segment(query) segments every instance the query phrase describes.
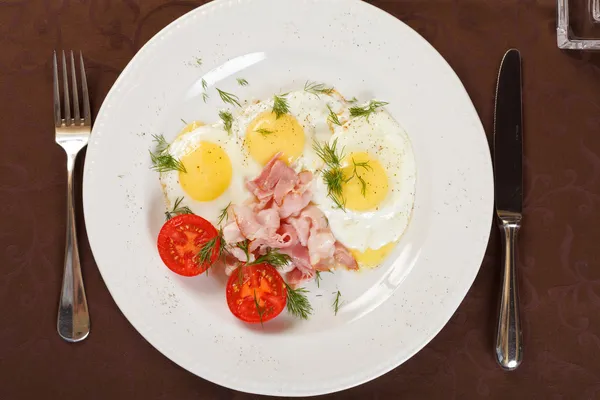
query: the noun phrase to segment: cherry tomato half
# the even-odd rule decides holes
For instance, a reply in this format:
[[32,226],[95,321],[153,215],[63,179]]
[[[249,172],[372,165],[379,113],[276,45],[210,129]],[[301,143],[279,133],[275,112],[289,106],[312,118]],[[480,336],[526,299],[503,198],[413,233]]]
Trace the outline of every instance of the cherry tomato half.
[[287,296],[287,291],[281,276],[274,267],[265,263],[252,265],[244,265],[233,272],[228,281],[226,291],[226,297],[229,308],[234,315],[241,320],[250,323],[258,323],[265,322],[275,317],[282,312],[286,304]]
[[205,244],[218,235],[217,231],[211,223],[198,215],[190,214],[182,214],[174,217],[166,222],[161,229],[158,238],[157,245],[160,257],[168,268],[179,275],[188,276],[195,276],[207,270],[209,266],[215,262],[218,256],[220,243],[219,238],[216,239],[210,259],[201,264],[198,255],[199,251]]

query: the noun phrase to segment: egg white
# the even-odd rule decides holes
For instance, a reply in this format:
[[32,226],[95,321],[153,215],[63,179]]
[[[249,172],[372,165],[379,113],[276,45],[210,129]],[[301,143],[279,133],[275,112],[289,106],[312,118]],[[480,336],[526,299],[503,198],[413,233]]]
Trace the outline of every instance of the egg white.
[[377,159],[386,170],[388,181],[388,194],[375,209],[366,211],[340,210],[327,195],[327,187],[319,174],[314,181],[315,194],[313,200],[326,215],[331,229],[337,240],[349,248],[364,251],[368,248],[377,249],[389,243],[397,241],[406,229],[410,219],[414,203],[416,179],[416,167],[411,143],[405,131],[387,112],[381,110],[369,116],[368,120],[363,117],[352,118],[342,127],[336,127],[336,132],[330,139],[330,144],[337,139],[337,149],[343,149],[346,155],[356,152],[366,152]]

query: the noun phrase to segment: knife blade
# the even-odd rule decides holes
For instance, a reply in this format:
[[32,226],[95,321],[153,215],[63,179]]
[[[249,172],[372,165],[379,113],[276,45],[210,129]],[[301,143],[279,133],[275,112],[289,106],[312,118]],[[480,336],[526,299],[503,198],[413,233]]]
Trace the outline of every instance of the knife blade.
[[522,336],[519,312],[519,305],[516,274],[516,250],[517,234],[521,224],[523,183],[522,178],[522,90],[521,57],[518,50],[512,48],[503,56],[497,83],[494,122],[494,175],[496,212],[500,229],[503,233],[503,278],[496,337],[496,358],[499,365],[506,370],[515,370],[522,362]]

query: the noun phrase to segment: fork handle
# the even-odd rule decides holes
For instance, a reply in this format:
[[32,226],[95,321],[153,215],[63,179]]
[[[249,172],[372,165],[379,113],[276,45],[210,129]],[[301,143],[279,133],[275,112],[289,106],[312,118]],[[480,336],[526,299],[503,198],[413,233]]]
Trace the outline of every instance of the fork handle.
[[76,155],[67,155],[68,186],[67,191],[67,220],[65,253],[64,270],[62,286],[57,321],[57,329],[60,336],[65,340],[69,342],[77,342],[83,340],[88,336],[90,329],[90,322],[87,302],[82,277],[78,248],[75,220],[73,180],[73,173]]
[[498,323],[496,341],[496,355],[497,361],[502,368],[506,370],[514,370],[519,366],[522,360],[522,336],[519,312],[519,303],[517,286],[516,267],[516,245],[517,233],[520,227],[520,220],[502,220],[500,226],[504,248],[503,271],[503,278]]

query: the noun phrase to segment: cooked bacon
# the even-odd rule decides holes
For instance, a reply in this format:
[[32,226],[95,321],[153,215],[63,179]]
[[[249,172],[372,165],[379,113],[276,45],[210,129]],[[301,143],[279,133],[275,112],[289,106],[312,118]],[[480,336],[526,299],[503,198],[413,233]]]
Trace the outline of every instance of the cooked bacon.
[[354,270],[359,268],[358,267],[356,260],[345,246],[338,242],[336,242],[335,245],[334,258],[336,262],[348,269]]

